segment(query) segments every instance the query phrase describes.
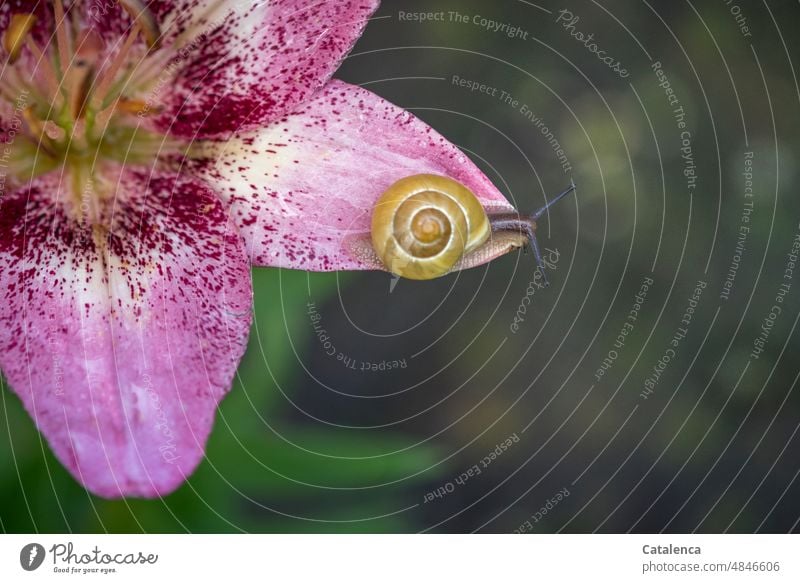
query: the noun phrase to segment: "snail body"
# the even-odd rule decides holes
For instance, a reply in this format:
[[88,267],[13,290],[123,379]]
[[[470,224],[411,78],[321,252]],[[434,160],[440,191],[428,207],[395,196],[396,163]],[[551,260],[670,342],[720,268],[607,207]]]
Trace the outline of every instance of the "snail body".
[[373,210],[371,235],[374,248],[387,270],[398,276],[419,280],[432,279],[449,273],[462,257],[487,241],[491,233],[490,221],[479,200],[467,187],[447,177],[428,174],[420,174],[400,179],[387,189],[377,202]]

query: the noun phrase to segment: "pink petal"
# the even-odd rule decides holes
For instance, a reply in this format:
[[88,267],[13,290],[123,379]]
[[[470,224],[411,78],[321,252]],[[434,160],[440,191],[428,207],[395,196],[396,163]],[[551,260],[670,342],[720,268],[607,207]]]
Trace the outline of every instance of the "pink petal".
[[101,223],[93,228],[73,219],[74,208],[67,205],[73,192],[60,190],[55,173],[36,180],[31,186],[7,196],[0,211],[0,289],[5,301],[0,306],[0,367],[62,463],[91,491],[104,497],[165,495],[179,486],[201,461],[219,401],[229,389],[236,367],[244,351],[250,322],[251,289],[249,268],[238,233],[230,225],[219,201],[197,180],[164,173],[147,174],[124,170]]
[[[391,184],[405,176],[427,173],[449,176],[470,188],[488,210],[505,211],[514,210],[505,198],[461,151],[413,115],[366,90],[333,80],[310,102],[294,114],[267,128],[224,144],[211,143],[207,145],[208,158],[201,161],[198,171],[231,206],[233,217],[245,238],[252,261],[258,265],[325,271],[382,268],[369,243],[370,221],[373,204]],[[466,261],[464,267],[485,263],[521,244],[519,238],[498,238]]]
[[[174,134],[189,137],[224,137],[232,132],[255,128],[280,118],[304,102],[328,81],[361,34],[369,18],[378,6],[379,0],[339,0],[335,1],[277,0],[250,2],[218,3],[219,9],[208,11],[217,0],[184,0],[173,3],[157,3],[172,5],[172,10],[156,9],[162,16],[166,50],[180,50],[179,57],[169,66],[178,68],[175,83],[166,84],[165,111],[159,120],[160,125]],[[175,37],[187,30],[189,42],[176,44]]]

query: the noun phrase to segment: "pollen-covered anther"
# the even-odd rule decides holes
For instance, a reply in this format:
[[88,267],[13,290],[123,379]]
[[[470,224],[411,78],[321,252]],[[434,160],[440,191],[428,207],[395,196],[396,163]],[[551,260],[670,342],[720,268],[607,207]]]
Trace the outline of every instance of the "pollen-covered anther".
[[132,20],[140,26],[142,34],[149,48],[158,48],[161,37],[161,30],[155,15],[149,7],[147,2],[140,0],[119,0],[120,4],[130,16]]
[[33,14],[18,13],[13,15],[9,25],[3,36],[3,44],[4,48],[8,54],[8,60],[9,64],[14,64],[18,59],[37,17]]
[[149,105],[146,101],[138,99],[122,98],[117,101],[115,108],[116,112],[126,114],[143,115],[159,113],[160,108],[158,107]]

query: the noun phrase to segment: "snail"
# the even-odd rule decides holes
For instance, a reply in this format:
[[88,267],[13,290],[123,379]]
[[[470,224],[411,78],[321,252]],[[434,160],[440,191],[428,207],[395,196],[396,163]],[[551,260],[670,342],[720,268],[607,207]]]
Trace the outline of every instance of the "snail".
[[534,213],[526,216],[515,213],[487,214],[477,197],[464,185],[447,177],[428,174],[421,174],[402,178],[389,187],[377,201],[373,210],[371,234],[373,248],[387,270],[397,276],[419,280],[433,279],[448,274],[465,255],[475,250],[488,241],[492,233],[504,231],[519,233],[526,237],[544,276],[544,264],[535,234],[538,220],[551,206],[575,190],[574,183]]

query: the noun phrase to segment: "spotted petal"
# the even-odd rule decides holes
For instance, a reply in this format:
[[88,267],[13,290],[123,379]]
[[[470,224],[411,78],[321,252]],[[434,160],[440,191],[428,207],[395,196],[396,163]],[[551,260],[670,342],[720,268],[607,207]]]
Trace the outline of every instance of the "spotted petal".
[[94,227],[76,217],[90,208],[88,196],[84,208],[68,202],[73,193],[61,190],[55,173],[36,180],[32,185],[7,196],[0,211],[0,289],[4,299],[0,307],[0,368],[63,464],[92,492],[106,497],[164,495],[179,486],[201,461],[218,403],[227,391],[245,346],[250,320],[251,291],[249,270],[239,234],[229,224],[219,201],[199,181],[165,173],[122,171],[118,183],[93,185],[99,191],[108,189],[115,197]]
[[220,2],[216,0],[183,0],[176,2],[155,2],[165,35],[164,50],[178,55],[167,69],[177,71],[173,83],[162,83],[164,113],[158,122],[173,134],[189,137],[224,137],[235,131],[251,129],[278,119],[305,101],[328,81],[361,34],[368,20],[379,4],[378,0],[339,0],[335,2],[302,0],[275,0],[251,2]]
[[[301,109],[272,126],[228,142],[207,144],[198,171],[230,205],[235,220],[246,239],[250,256],[255,264],[321,271],[371,269],[380,269],[381,265],[369,244],[371,212],[376,200],[393,183],[406,175],[429,173],[448,176],[471,188],[487,210],[507,211],[514,210],[501,193],[461,151],[413,115],[366,90],[338,81],[333,81]],[[490,244],[465,260],[463,267],[484,263],[523,243],[518,236],[496,236]]]

